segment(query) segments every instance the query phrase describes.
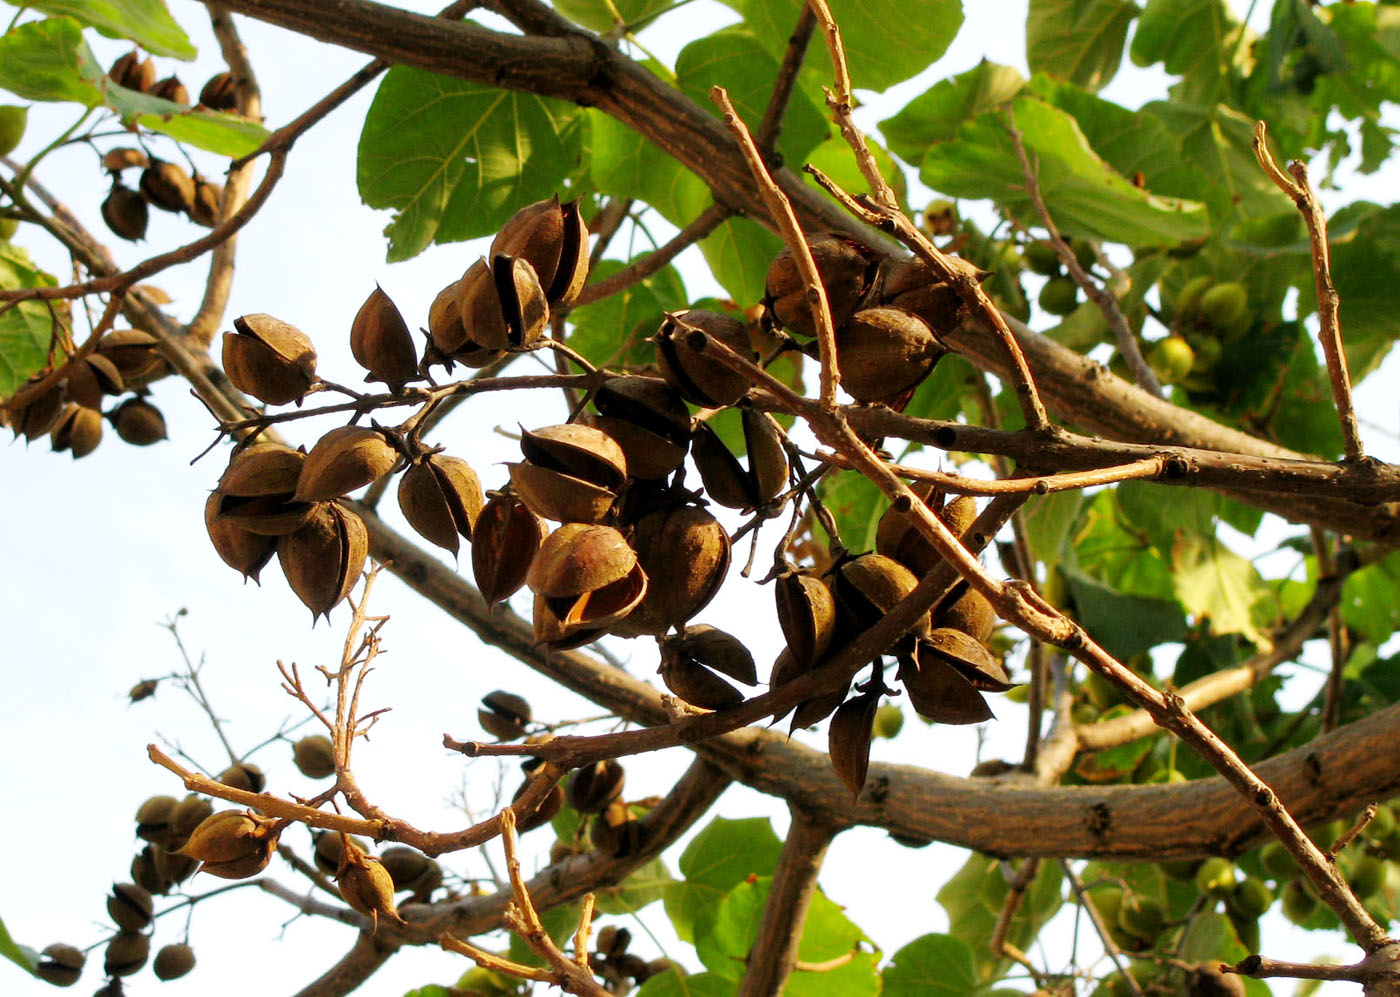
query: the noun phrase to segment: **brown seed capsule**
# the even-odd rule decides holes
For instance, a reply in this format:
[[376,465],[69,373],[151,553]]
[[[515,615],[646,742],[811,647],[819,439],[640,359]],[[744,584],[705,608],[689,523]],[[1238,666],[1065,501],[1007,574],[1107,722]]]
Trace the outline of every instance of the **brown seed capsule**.
[[611,527],[568,522],[547,537],[532,562],[525,582],[537,594],[535,620],[536,639],[553,643],[580,632],[605,628],[630,613],[642,600],[647,590],[647,577],[621,533]]
[[524,697],[501,690],[496,690],[482,698],[482,707],[478,712],[478,718],[484,730],[503,741],[513,740],[524,735],[532,718],[531,706]]
[[1014,686],[1001,662],[988,651],[982,642],[961,631],[947,628],[940,628],[932,631],[916,652],[921,668],[927,658],[941,660],[951,665],[979,691],[1005,692]]
[[327,778],[335,773],[335,760],[333,746],[329,738],[323,735],[308,735],[298,740],[293,747],[294,762],[298,770],[307,778],[316,779]]
[[210,110],[221,111],[235,111],[237,107],[237,87],[234,78],[230,72],[225,71],[214,75],[202,87],[199,98],[199,103]]
[[362,572],[368,553],[368,533],[363,521],[357,516],[333,503],[319,504],[307,524],[278,540],[278,559],[289,585],[301,600],[313,613],[313,618],[325,615],[347,595]]
[[920,715],[935,722],[953,725],[979,724],[994,717],[981,694],[959,671],[946,661],[934,655],[925,653],[922,644],[914,655],[900,654],[898,675],[911,704]]
[[830,693],[805,700],[798,705],[794,712],[789,728],[790,734],[801,728],[812,727],[830,715],[841,705],[850,689],[850,683],[848,682]]
[[156,338],[145,331],[128,328],[114,330],[106,334],[99,342],[96,352],[111,361],[122,378],[124,384],[129,388],[142,385],[161,376],[169,370],[169,366],[159,352]]
[[[217,522],[233,525],[241,530],[264,536],[280,536],[298,529],[309,521],[315,509],[314,503],[295,500],[294,495],[306,454],[279,444],[258,443],[235,451],[214,493]],[[210,524],[210,510],[206,505],[206,524]],[[223,548],[217,538],[215,542],[223,557]]]
[[310,339],[298,329],[269,315],[258,313],[234,319],[235,332],[223,334],[223,363],[225,371],[236,387],[268,404],[279,405],[297,401],[305,395],[315,378],[316,351]]
[[719,710],[738,705],[745,698],[739,690],[694,659],[669,648],[663,643],[659,671],[663,681],[672,692],[687,703],[703,709]]
[[113,63],[108,72],[109,78],[120,87],[141,92],[150,92],[156,83],[156,68],[150,58],[142,58],[139,51],[135,49],[119,58]]
[[253,793],[261,793],[265,785],[266,779],[259,766],[245,762],[238,762],[228,767],[219,774],[218,781],[233,788]]
[[[833,590],[839,618],[851,632],[858,633],[875,624],[916,587],[918,580],[907,568],[890,558],[876,553],[868,553],[845,561],[836,572]],[[910,630],[921,637],[928,634],[928,619],[926,615]]]
[[[190,878],[199,869],[199,862],[194,859],[167,848],[154,848],[157,870],[164,883],[172,885],[178,884]],[[170,886],[166,886],[167,893]]]
[[69,405],[63,411],[51,431],[51,447],[54,452],[70,451],[76,460],[91,454],[100,442],[102,435],[102,416],[97,410],[76,405]]
[[878,693],[865,693],[847,700],[836,709],[830,721],[828,733],[830,759],[838,776],[851,792],[853,802],[858,798],[866,780],[875,715],[879,702]]
[[629,929],[612,925],[607,925],[599,930],[595,943],[595,952],[600,956],[610,959],[618,957],[625,952],[630,944],[631,936]]
[[669,655],[687,658],[747,685],[756,685],[757,679],[755,664],[751,653],[743,642],[732,634],[707,624],[696,624],[687,627],[680,633],[659,638],[663,661]]
[[615,440],[597,428],[576,424],[566,424],[533,431],[522,429],[521,448],[526,461],[508,465],[513,487],[522,501],[541,517],[567,523],[598,523],[606,516],[627,476],[626,456]]
[[249,811],[226,810],[212,814],[197,826],[180,853],[201,862],[200,870],[220,878],[243,879],[255,875],[266,867],[278,841],[271,831],[278,821]]
[[478,588],[489,605],[507,598],[523,586],[530,566],[548,531],[545,522],[514,496],[498,494],[491,497],[482,508],[473,530],[472,558],[473,574]]
[[734,404],[743,397],[751,385],[744,375],[725,366],[717,360],[685,345],[686,336],[699,331],[750,360],[757,360],[746,326],[736,318],[722,313],[693,309],[667,315],[655,338],[658,366],[663,376],[687,401],[709,408],[723,408]]
[[530,346],[543,332],[548,320],[548,303],[538,277],[529,263],[523,259],[498,254],[488,263],[484,258],[471,266],[458,283],[457,308],[468,339],[477,347],[489,350],[519,350]]
[[138,837],[149,842],[164,843],[168,840],[170,832],[170,821],[178,801],[167,795],[158,795],[146,799],[136,811],[136,832]]
[[183,943],[174,943],[163,946],[157,953],[153,963],[153,970],[156,977],[163,981],[178,979],[188,974],[195,966],[195,957],[190,946]]
[[748,467],[743,466],[705,422],[697,423],[692,440],[692,455],[708,496],[716,502],[729,508],[752,509],[764,506],[780,493],[788,478],[788,463],[782,444],[782,430],[771,416],[744,405],[741,412]]
[[[891,505],[882,516],[877,526],[876,551],[893,558],[922,578],[944,559],[917,528],[913,514],[909,512],[901,512]],[[917,482],[911,488],[943,522],[954,535],[961,538],[977,517],[976,501],[970,496],[960,496],[945,502],[943,493],[930,482]]]
[[109,915],[119,928],[129,931],[141,931],[151,923],[153,906],[150,892],[134,884],[126,883],[115,885],[106,905]]
[[835,624],[835,604],[829,588],[820,579],[808,574],[795,573],[781,576],[775,583],[775,593],[779,623],[796,665],[805,670],[823,658],[830,644]]
[[[333,877],[339,867],[344,844],[341,833],[337,832],[324,831],[315,833],[313,856],[316,867],[325,874]],[[368,853],[367,845],[359,839],[352,836],[348,838],[351,846],[362,853]]]
[[196,174],[194,178],[194,195],[190,212],[191,220],[206,228],[214,228],[219,220],[219,213],[223,196],[223,186],[211,182]]
[[465,460],[440,454],[433,454],[413,462],[401,478],[397,494],[400,510],[413,529],[430,542],[458,555],[461,538],[471,539],[475,523],[481,514],[485,499],[477,476]]
[[[869,249],[855,240],[839,234],[827,233],[809,238],[810,250],[826,293],[834,327],[839,328],[853,315],[870,289],[877,274],[879,261]],[[780,324],[799,335],[816,336],[816,330],[810,307],[806,299],[806,288],[790,250],[784,249],[773,261],[767,274],[765,306]]]
[[145,153],[139,149],[127,147],[117,147],[103,154],[101,161],[102,167],[109,172],[114,174],[128,168],[138,167],[143,168],[149,166],[149,161]]
[[119,438],[130,445],[149,446],[168,438],[164,418],[158,408],[141,398],[129,398],[108,415]]
[[[22,406],[7,409],[10,425],[16,437],[24,435],[28,443],[47,435],[65,409],[62,385],[56,384],[35,396]],[[22,385],[21,390],[29,389],[37,379],[37,375]]]
[[354,359],[369,372],[365,381],[381,381],[396,389],[417,376],[418,356],[412,335],[398,308],[377,285],[359,310],[352,324],[350,343]]
[[561,205],[557,196],[520,209],[500,230],[491,245],[490,254],[492,260],[501,255],[522,258],[531,265],[550,305],[569,305],[576,298],[586,282],[589,264],[588,233],[575,200]]
[[52,943],[43,949],[34,972],[39,978],[55,986],[64,987],[70,986],[78,981],[85,963],[85,954],[74,946],[62,943]]
[[104,970],[107,975],[115,977],[131,975],[140,970],[145,964],[149,956],[150,939],[148,935],[127,931],[123,931],[112,937],[104,951]]
[[336,878],[341,896],[351,908],[370,917],[372,925],[371,934],[376,934],[381,917],[402,924],[406,924],[398,912],[394,900],[394,890],[392,877],[379,860],[354,848],[344,847],[342,842],[341,856]]
[[[961,323],[966,311],[961,298],[953,286],[937,277],[926,262],[916,259],[907,259],[894,262],[886,269],[880,298],[887,304],[915,314],[927,324],[936,337],[951,333]],[[991,275],[960,257],[948,256],[947,260],[957,271],[980,282]]]
[[169,838],[166,844],[167,849],[174,850],[181,848],[200,824],[213,813],[212,803],[206,798],[194,794],[190,794],[178,803],[171,817],[171,829]]
[[709,603],[724,582],[730,563],[730,540],[722,525],[706,510],[698,506],[677,506],[655,511],[642,517],[634,528],[632,540],[638,559],[650,582],[646,598],[628,619],[628,628],[636,632],[658,634],[683,626]]
[[[522,834],[548,824],[562,808],[564,801],[564,793],[562,787],[556,783],[545,796],[533,812],[523,815],[517,815],[517,830]],[[524,793],[529,784],[528,780],[517,789],[512,798],[512,802],[518,800]]]
[[206,502],[204,513],[206,529],[217,552],[224,563],[240,572],[245,577],[258,581],[260,572],[275,554],[276,537],[255,533],[219,517],[219,507],[221,496],[216,492],[211,494]]
[[295,500],[305,502],[326,501],[340,497],[371,483],[391,470],[399,460],[399,453],[379,430],[357,426],[344,426],[330,431],[322,436],[307,456],[298,479]]
[[187,89],[177,76],[171,75],[155,82],[149,92],[151,96],[167,100],[177,104],[188,105],[190,101],[190,96]]
[[149,222],[148,204],[139,192],[116,181],[101,205],[100,211],[104,222],[113,233],[122,238],[134,242],[144,239]]
[[857,401],[870,404],[882,402],[890,403],[914,387],[928,375],[943,352],[928,325],[911,313],[890,307],[862,309],[836,331],[837,360],[841,377],[841,387]]
[[150,204],[163,210],[175,213],[189,214],[193,210],[194,196],[194,182],[190,174],[177,164],[160,160],[152,160],[151,165],[142,172],[139,184],[140,190]]
[[987,599],[975,590],[969,590],[945,609],[935,608],[932,618],[933,626],[962,632],[984,646],[991,636],[995,625],[995,612]]
[[68,395],[72,401],[89,409],[100,410],[104,396],[119,394],[124,390],[124,382],[114,363],[108,358],[99,353],[94,353],[70,360],[66,370]]
[[594,847],[599,851],[616,858],[623,858],[636,853],[644,845],[644,835],[641,823],[628,806],[620,802],[614,802],[605,811],[594,818],[590,825],[589,834]]
[[430,307],[429,318],[429,331],[433,349],[450,364],[456,362],[472,368],[484,367],[505,355],[504,350],[479,346],[469,339],[457,305],[462,281],[458,279],[438,293]]
[[152,894],[165,894],[172,884],[162,876],[157,859],[158,846],[148,844],[133,858],[130,868],[132,881],[139,887]]
[[132,686],[128,693],[129,704],[142,701],[154,695],[159,685],[159,679],[145,679]]
[[600,813],[620,797],[625,783],[625,772],[622,765],[613,759],[606,759],[580,768],[571,775],[566,792],[566,799],[570,806],[582,813]]
[[681,465],[689,445],[691,421],[689,411],[680,396],[662,380],[646,377],[626,376],[608,378],[599,386],[593,400],[599,414],[590,423],[617,442],[624,454],[627,472],[634,477],[652,480],[666,477]]

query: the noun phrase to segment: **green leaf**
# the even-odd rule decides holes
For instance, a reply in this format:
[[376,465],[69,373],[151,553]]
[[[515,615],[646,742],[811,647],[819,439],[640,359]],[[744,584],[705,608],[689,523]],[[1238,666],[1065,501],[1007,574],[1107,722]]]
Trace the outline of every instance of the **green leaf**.
[[735,217],[725,221],[709,236],[700,242],[701,251],[715,278],[737,304],[748,305],[756,303],[764,297],[766,274],[773,259],[783,248],[782,241],[769,230],[746,218]]
[[452,991],[447,988],[440,985],[432,984],[426,986],[414,989],[405,993],[403,997],[452,997]]
[[[812,149],[805,157],[805,161],[820,170],[848,192],[855,194],[867,191],[869,186],[861,172],[849,145],[841,136],[833,136]],[[898,200],[903,204],[907,199],[907,184],[903,173],[886,150],[868,136],[866,142],[881,174],[890,184]],[[802,173],[807,182],[816,187],[816,181],[811,175]]]
[[1053,573],[1060,564],[1072,530],[1079,520],[1085,501],[1082,495],[1075,491],[1062,491],[1032,498],[1022,512],[1022,522],[1032,558],[1044,564],[1048,573]]
[[1146,535],[1140,530],[1132,530],[1120,510],[1115,490],[1101,492],[1092,499],[1082,514],[1082,522],[1073,539],[1072,557],[1066,558],[1066,564],[1122,593],[1166,599],[1175,598],[1172,577],[1163,556],[1150,544]]
[[736,990],[735,981],[709,972],[685,975],[670,971],[650,978],[636,992],[636,997],[733,997]]
[[917,165],[932,145],[953,137],[960,126],[986,112],[999,109],[1020,93],[1026,82],[1017,69],[984,60],[972,69],[942,81],[909,102],[895,115],[880,122],[880,129],[893,152],[908,162]]
[[1184,103],[1213,104],[1220,100],[1227,82],[1227,71],[1238,26],[1231,17],[1222,0],[1149,0],[1138,22],[1130,50],[1131,58],[1140,67],[1161,61],[1168,73],[1181,76],[1183,80],[1172,89],[1174,99]]
[[834,517],[842,543],[851,551],[860,552],[873,550],[879,519],[889,504],[879,489],[864,476],[856,472],[838,470],[822,479],[819,490],[823,502]]
[[[686,291],[678,272],[669,265],[646,279],[604,299],[576,309],[570,313],[571,328],[567,343],[596,365],[638,367],[655,361],[655,349],[647,341],[659,328],[666,312],[687,308]],[[593,270],[591,280],[601,280],[624,268],[625,264],[615,260],[603,260]]]
[[1177,595],[1186,610],[1200,619],[1209,620],[1211,632],[1219,634],[1238,633],[1262,649],[1271,643],[1260,628],[1272,615],[1272,592],[1251,563],[1228,549],[1217,537],[1184,534],[1173,549],[1174,581]]
[[1125,595],[1079,572],[1066,572],[1077,613],[1077,618],[1093,638],[1111,654],[1122,660],[1147,651],[1161,643],[1182,640],[1187,634],[1189,629],[1180,604],[1176,601],[1135,595]]
[[131,39],[153,55],[189,60],[196,58],[197,50],[183,30],[171,15],[162,0],[34,0],[17,5],[59,16],[68,15],[94,28],[107,37]]
[[673,0],[552,0],[555,10],[578,23],[601,34],[611,31],[616,25],[615,10],[624,24],[633,27],[648,21],[677,5]]
[[1379,644],[1389,638],[1400,626],[1400,554],[1391,554],[1384,559],[1352,573],[1344,582],[1340,606],[1345,623]]
[[[767,52],[747,26],[735,25],[691,42],[678,54],[675,66],[677,86],[700,105],[718,116],[720,112],[710,97],[712,86],[719,85],[726,88],[734,108],[752,131],[757,131],[764,114],[779,67],[777,60]],[[827,117],[800,87],[795,87],[789,99],[778,142],[778,149],[789,162],[801,163],[810,151],[827,138],[831,131]]]
[[[1022,97],[1012,103],[1015,125],[1022,134],[1028,156],[1036,164],[1039,187],[1048,209],[1061,229],[1071,234],[1139,245],[1172,245],[1206,236],[1210,229],[1203,204],[1153,195],[1133,185],[1097,156],[1072,116],[1037,98]],[[995,113],[983,115],[960,128],[955,139],[933,146],[921,162],[921,178],[934,189],[959,197],[988,198],[1014,212],[1026,213],[1031,209],[1024,174],[1010,137],[1007,118]]]
[[1136,5],[1129,0],[1031,0],[1026,25],[1027,62],[1033,72],[1044,72],[1072,82],[1091,90],[1099,90],[1113,78],[1121,63],[1128,29],[1138,12]]
[[883,972],[883,997],[921,997],[925,994],[954,996],[970,994],[979,988],[976,965],[971,948],[961,939],[945,934],[927,934],[912,941],[895,953],[890,964]]
[[19,944],[12,939],[2,919],[0,919],[0,954],[14,962],[32,975],[36,971],[39,956],[35,950]]
[[1197,172],[1199,198],[1210,206],[1213,215],[1223,218],[1235,213],[1257,217],[1268,217],[1287,211],[1291,203],[1264,175],[1252,151],[1253,120],[1223,105],[1201,106],[1159,101],[1146,104],[1141,112],[1159,119],[1179,141],[1182,159]]
[[658,856],[633,872],[620,884],[595,890],[597,908],[601,913],[618,915],[634,913],[662,898],[677,881],[670,874],[662,860]]
[[679,868],[684,880],[667,889],[664,899],[666,912],[680,938],[688,942],[694,939],[693,928],[697,915],[707,907],[717,903],[736,885],[750,875],[770,875],[778,859],[781,843],[766,818],[731,819],[716,818],[690,842],[679,861]]
[[357,179],[361,199],[372,208],[394,208],[397,213],[387,228],[390,262],[411,258],[432,243],[454,242],[495,233],[519,208],[558,192],[577,171],[583,154],[583,117],[576,107],[554,100],[494,88],[397,66],[387,73],[367,114],[358,146]]
[[[987,946],[1009,889],[997,859],[973,852],[961,869],[939,889],[937,898],[948,914],[952,935],[971,947],[977,968],[977,978],[983,982],[999,978],[1010,964],[1010,960],[994,958]],[[1025,951],[1041,928],[1061,905],[1062,872],[1058,863],[1043,861],[1007,931],[1006,940]]]
[[[866,936],[820,891],[813,898],[804,923],[798,953],[799,963],[823,963],[854,953],[854,958],[842,965],[821,971],[795,970],[783,991],[790,997],[872,997],[880,993],[880,982],[875,970],[875,955],[859,948]],[[756,939],[772,882],[771,877],[752,877],[734,887],[722,901],[702,913],[695,926],[697,955],[712,973],[737,981],[742,977],[745,961]]]
[[601,194],[638,199],[651,205],[669,222],[679,228],[689,224],[711,201],[708,189],[698,177],[653,144],[611,116],[589,109],[589,120],[591,153],[589,164],[591,179]]
[[157,131],[221,155],[240,156],[254,151],[269,134],[261,125],[232,115],[191,108],[120,87],[108,80],[82,35],[81,27],[73,18],[61,17],[19,25],[0,38],[0,87],[27,99],[41,101],[72,101],[89,108],[106,104],[124,120]]
[[[33,374],[45,365],[54,327],[50,308],[41,301],[24,301],[0,314],[0,399],[11,395]],[[9,290],[24,288],[56,286],[58,280],[34,266],[25,250],[8,242],[0,242],[0,289]]]
[[[960,0],[920,0],[914,17],[906,0],[829,0],[831,12],[840,29],[853,88],[882,91],[921,72],[946,52],[963,21]],[[730,4],[739,10],[756,35],[775,57],[780,57],[798,17],[802,0],[738,0]],[[818,30],[807,55],[826,82],[832,79],[830,64]]]

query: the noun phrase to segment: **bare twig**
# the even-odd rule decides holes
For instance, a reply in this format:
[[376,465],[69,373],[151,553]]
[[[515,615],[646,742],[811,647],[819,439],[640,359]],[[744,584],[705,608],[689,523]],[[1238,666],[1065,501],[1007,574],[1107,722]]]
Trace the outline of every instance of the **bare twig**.
[[1325,358],[1341,428],[1347,461],[1358,461],[1365,458],[1353,403],[1351,382],[1342,340],[1338,315],[1339,297],[1332,282],[1325,213],[1310,184],[1305,164],[1300,161],[1289,162],[1286,173],[1279,168],[1268,149],[1265,123],[1256,122],[1253,145],[1256,157],[1264,171],[1275,184],[1294,201],[1305,221],[1310,240],[1320,327],[1319,336]]
[[604,279],[585,287],[570,309],[581,307],[600,300],[634,285],[659,271],[683,251],[707,236],[733,213],[717,203],[711,205],[669,241],[641,259]]
[[1121,951],[1093,902],[1091,896],[1077,872],[1069,861],[1061,859],[1061,867],[1079,903],[1088,916],[1107,954],[1121,977],[1137,997],[1142,997],[1142,990],[1134,977],[1126,969]]
[[[1023,861],[1021,866],[1007,877],[1008,891],[1004,900],[988,944],[992,954],[998,958],[1009,958],[1026,968],[1038,981],[1041,975],[1035,966],[1021,950],[1006,939],[1009,929],[1030,885],[1034,880],[1040,868],[1040,859],[1030,858]],[[1002,863],[1002,870],[1009,868],[1008,863]]]
[[804,5],[788,42],[762,120],[755,135],[755,144],[766,157],[771,157],[774,153],[785,113],[814,29],[816,21],[811,8]]

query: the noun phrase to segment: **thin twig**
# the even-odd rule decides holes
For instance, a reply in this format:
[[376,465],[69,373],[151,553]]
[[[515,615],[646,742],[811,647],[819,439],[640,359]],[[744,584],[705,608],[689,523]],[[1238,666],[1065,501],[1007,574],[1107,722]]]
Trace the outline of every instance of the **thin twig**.
[[1320,328],[1319,337],[1325,357],[1344,442],[1346,460],[1359,462],[1364,456],[1352,396],[1352,387],[1339,324],[1339,297],[1332,282],[1325,213],[1310,184],[1305,164],[1300,161],[1289,162],[1287,174],[1279,168],[1268,149],[1265,122],[1257,121],[1253,144],[1256,157],[1268,177],[1294,201],[1304,219],[1309,234]]
[[[1325,698],[1322,713],[1322,731],[1333,730],[1339,722],[1344,669],[1348,655],[1346,632],[1339,604],[1335,602],[1329,609],[1327,619],[1328,641],[1331,660],[1331,665],[1325,688]],[[1310,529],[1319,577],[1328,577],[1334,574],[1335,569],[1330,541],[1325,531],[1315,526]]]
[[774,154],[782,123],[799,72],[805,57],[816,22],[812,9],[804,5],[789,39],[762,119],[754,137],[756,145],[763,154],[770,157]]
[[1123,956],[1079,875],[1068,860],[1060,859],[1061,867],[1074,893],[1100,938],[1102,944],[1119,975],[1127,984],[1135,997],[1142,997],[1142,990],[1134,977],[1127,970],[1123,962]]
[[[1011,924],[1029,888],[1040,868],[1040,859],[1032,858],[1024,860],[1020,868],[1015,870],[1007,879],[1008,889],[988,944],[991,953],[998,958],[1009,958],[1025,967],[1039,981],[1040,972],[1018,947],[1008,942],[1007,937]],[[1001,868],[1006,869],[1007,865],[1003,863]]]
[[570,309],[578,308],[600,300],[634,285],[659,271],[683,251],[710,234],[733,213],[728,208],[716,203],[706,208],[699,216],[667,242],[643,258],[604,279],[585,287]]

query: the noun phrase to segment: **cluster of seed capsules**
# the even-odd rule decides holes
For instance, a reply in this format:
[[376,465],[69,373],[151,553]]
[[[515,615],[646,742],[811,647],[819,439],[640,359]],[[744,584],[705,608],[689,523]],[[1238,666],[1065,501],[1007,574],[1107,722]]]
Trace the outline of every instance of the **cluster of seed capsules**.
[[[696,707],[720,710],[745,698],[733,683],[756,685],[755,662],[739,638],[712,627],[689,625],[725,581],[731,540],[707,503],[771,516],[795,495],[789,443],[776,420],[747,402],[750,379],[694,344],[715,341],[754,362],[750,330],[739,318],[719,312],[692,310],[666,316],[655,337],[656,370],[594,377],[587,407],[566,424],[521,430],[522,460],[509,464],[509,483],[487,495],[469,464],[422,443],[413,427],[345,426],[326,433],[307,453],[268,442],[239,446],[205,509],[210,535],[226,563],[253,577],[276,555],[293,590],[318,617],[344,598],[366,562],[367,536],[362,521],[336,500],[399,469],[398,502],[407,521],[422,537],[456,554],[468,539],[476,584],[491,604],[529,586],[537,642],[557,650],[579,646],[605,635],[657,637],[662,651],[661,676],[673,693]],[[489,253],[438,294],[431,307],[423,357],[398,308],[377,288],[363,304],[350,329],[352,354],[369,376],[395,390],[424,377],[431,365],[478,367],[537,346],[554,310],[570,306],[587,280],[589,234],[576,206],[553,199],[525,207],[498,233]],[[918,261],[883,261],[852,240],[824,234],[810,241],[837,326],[836,347],[844,387],[859,403],[901,405],[944,353],[937,334],[964,316],[959,292]],[[881,524],[878,550],[840,558],[821,574],[794,571],[777,580],[777,612],[788,646],[772,670],[775,687],[816,667],[845,647],[907,594],[938,557],[907,515],[889,512]],[[983,598],[961,587],[899,643],[900,678],[920,714],[945,723],[971,723],[991,717],[981,693],[1010,687],[1001,664],[986,650],[994,616]],[[247,315],[223,339],[223,365],[234,385],[270,405],[297,402],[317,383],[315,346],[301,331],[268,315]],[[793,726],[810,726],[839,709],[832,728],[839,773],[858,792],[881,681],[844,704],[845,689],[798,706]],[[767,323],[806,338],[814,332],[804,288],[786,251],[773,262],[767,282]],[[746,455],[742,460],[690,407],[739,410]],[[975,516],[973,502],[924,491],[928,506],[960,534]],[[683,486],[687,453],[704,487],[696,492]]]
[[[48,435],[54,452],[69,452],[76,460],[94,452],[104,437],[104,423],[110,423],[118,438],[131,445],[148,446],[168,438],[163,414],[146,397],[147,384],[166,375],[170,368],[158,352],[156,338],[141,329],[116,329],[103,336],[92,351],[82,355],[76,352],[66,361],[59,377],[48,387],[18,405],[8,404],[0,410],[0,425],[8,424],[15,436],[34,442]],[[50,373],[46,371],[33,376],[16,394],[26,395]],[[129,397],[103,411],[103,404],[128,393]]]
[[[214,227],[224,188],[173,163],[151,158],[143,150],[123,147],[104,152],[101,163],[112,177],[113,185],[101,207],[102,218],[113,233],[132,242],[144,239],[149,220],[148,206],[183,215],[202,226]],[[157,80],[157,70],[151,59],[134,50],[115,61],[106,75],[113,84],[172,103],[171,114],[190,109],[190,92],[175,74]],[[237,85],[230,72],[221,72],[210,78],[201,89],[197,106],[207,110],[231,112],[237,108]],[[120,177],[126,169],[140,168],[139,184],[134,188],[127,186]]]

